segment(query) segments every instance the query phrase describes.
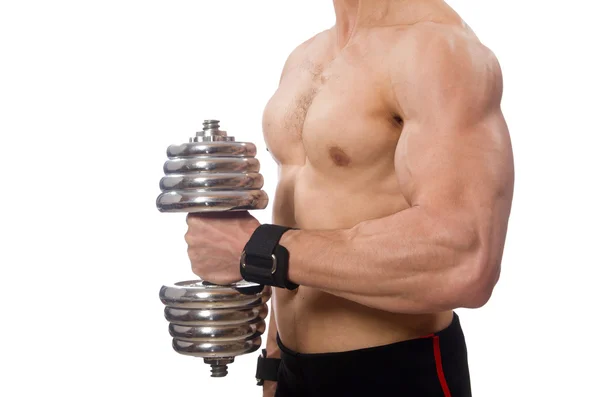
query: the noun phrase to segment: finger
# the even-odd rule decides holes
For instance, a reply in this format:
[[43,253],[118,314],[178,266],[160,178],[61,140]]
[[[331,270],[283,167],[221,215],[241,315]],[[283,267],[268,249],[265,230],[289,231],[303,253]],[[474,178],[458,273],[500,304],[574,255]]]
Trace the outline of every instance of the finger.
[[194,213],[188,213],[186,216],[186,222],[188,226],[189,226],[192,221],[197,218],[198,218],[198,215]]
[[252,216],[246,211],[231,211],[233,212],[213,213],[206,213],[198,214],[197,219],[201,219],[209,221],[225,221],[223,222],[233,221],[233,222],[246,220],[251,219]]
[[236,219],[245,218],[251,215],[248,211],[227,211],[223,212],[209,212],[196,214],[203,218],[216,219]]

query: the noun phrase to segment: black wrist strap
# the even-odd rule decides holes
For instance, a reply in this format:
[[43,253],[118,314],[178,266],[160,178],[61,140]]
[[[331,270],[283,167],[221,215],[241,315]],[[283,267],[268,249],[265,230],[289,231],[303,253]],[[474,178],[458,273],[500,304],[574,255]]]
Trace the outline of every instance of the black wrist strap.
[[293,290],[299,286],[288,280],[289,253],[287,249],[279,244],[279,240],[284,233],[293,228],[277,225],[267,224],[263,224],[256,229],[247,243],[244,249],[240,263],[240,271],[242,276],[246,281],[255,282],[259,284],[268,285]]
[[266,349],[262,349],[262,355],[258,357],[257,368],[256,373],[257,385],[262,386],[265,380],[270,381],[278,381],[278,372],[281,361],[281,359],[275,358],[266,358]]

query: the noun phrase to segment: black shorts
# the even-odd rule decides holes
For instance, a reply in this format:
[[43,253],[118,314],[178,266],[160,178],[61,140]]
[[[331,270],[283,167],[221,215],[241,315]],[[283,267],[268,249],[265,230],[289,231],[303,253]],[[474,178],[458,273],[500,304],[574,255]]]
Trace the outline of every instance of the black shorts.
[[445,329],[437,333],[388,345],[336,353],[301,354],[286,348],[277,336],[282,359],[278,374],[278,381],[275,397],[318,396],[338,396],[342,397],[361,396],[454,397],[471,397],[470,381],[465,340],[457,313],[455,313],[451,324]]

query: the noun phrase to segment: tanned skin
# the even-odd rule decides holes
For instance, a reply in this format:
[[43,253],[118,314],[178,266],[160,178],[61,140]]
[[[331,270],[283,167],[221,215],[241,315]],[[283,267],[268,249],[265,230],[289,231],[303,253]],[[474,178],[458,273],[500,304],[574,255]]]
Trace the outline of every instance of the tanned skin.
[[[499,275],[513,192],[514,171],[510,136],[501,110],[502,78],[498,60],[449,6],[440,0],[333,0],[337,24],[295,48],[285,64],[279,87],[264,110],[263,130],[268,149],[279,166],[279,180],[273,204],[273,223],[301,229],[286,232],[279,243],[290,251],[289,279],[301,286],[295,291],[274,288],[266,351],[271,358],[280,356],[275,340],[277,332],[285,346],[302,353],[336,352],[394,343],[438,331],[450,325],[454,308],[479,308],[489,300]],[[239,261],[244,246],[259,222],[248,213],[211,216],[189,215],[186,239],[194,273],[211,282],[226,284],[240,280]],[[273,396],[276,383],[266,382],[264,396]]]

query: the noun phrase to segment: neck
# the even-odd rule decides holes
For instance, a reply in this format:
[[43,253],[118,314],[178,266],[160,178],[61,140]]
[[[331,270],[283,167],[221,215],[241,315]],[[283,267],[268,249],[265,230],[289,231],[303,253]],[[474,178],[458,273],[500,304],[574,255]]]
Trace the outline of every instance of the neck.
[[414,23],[425,16],[423,12],[433,4],[430,3],[443,3],[443,1],[435,0],[333,0],[336,19],[335,31],[337,36],[337,43],[339,47],[344,47],[351,38],[358,28],[365,27],[382,26],[398,24],[398,25]]
[[355,29],[358,21],[361,3],[361,0],[333,0],[333,3],[336,17],[335,30],[337,37],[337,43],[339,47],[345,46]]

